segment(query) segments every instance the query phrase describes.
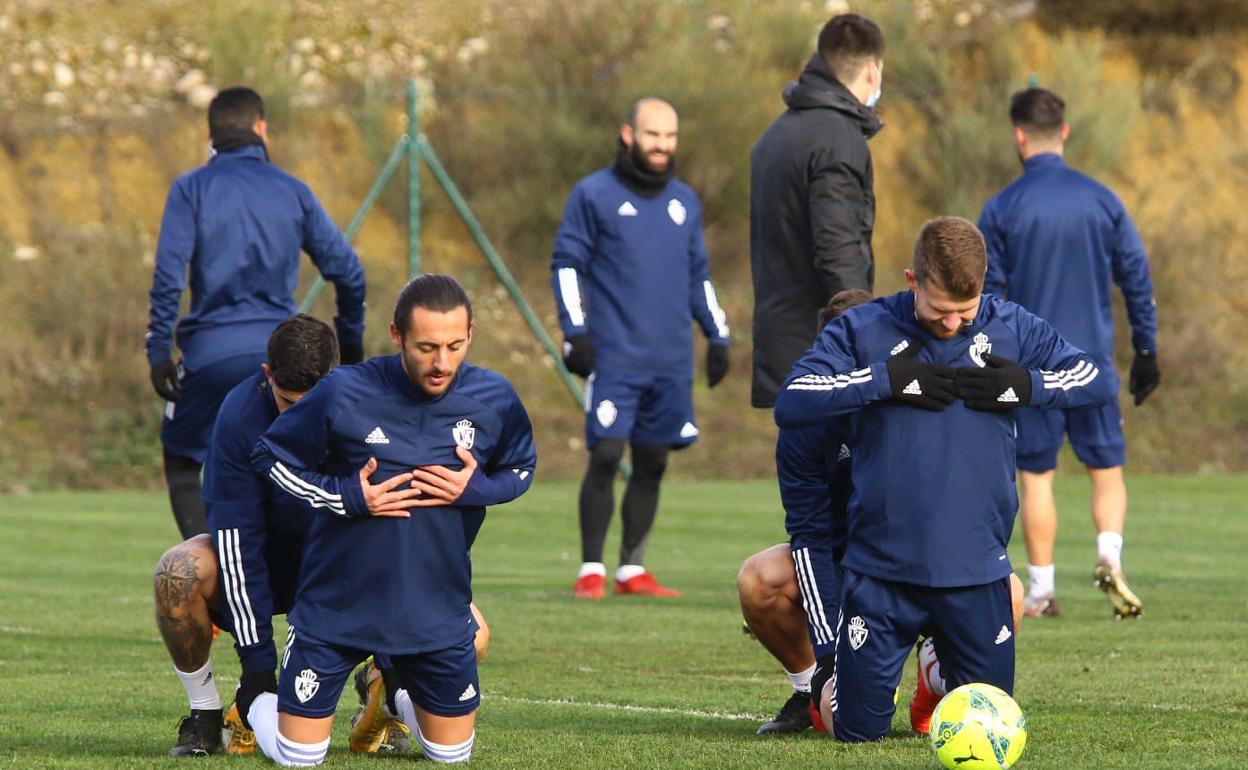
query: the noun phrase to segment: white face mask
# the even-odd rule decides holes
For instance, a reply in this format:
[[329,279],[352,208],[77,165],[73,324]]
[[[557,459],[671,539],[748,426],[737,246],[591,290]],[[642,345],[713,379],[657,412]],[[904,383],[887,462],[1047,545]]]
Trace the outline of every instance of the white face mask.
[[883,64],[879,64],[879,84],[874,92],[868,98],[866,102],[866,106],[873,109],[878,102],[882,95]]

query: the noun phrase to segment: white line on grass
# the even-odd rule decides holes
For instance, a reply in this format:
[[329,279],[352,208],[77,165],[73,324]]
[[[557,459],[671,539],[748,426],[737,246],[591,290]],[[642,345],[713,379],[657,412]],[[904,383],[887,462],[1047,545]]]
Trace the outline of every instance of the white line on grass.
[[652,707],[600,702],[586,702],[558,699],[536,699],[490,694],[483,699],[531,705],[601,709],[639,713],[673,715],[697,718],[720,719],[736,721],[756,721],[769,719],[766,715],[684,709],[665,707]]

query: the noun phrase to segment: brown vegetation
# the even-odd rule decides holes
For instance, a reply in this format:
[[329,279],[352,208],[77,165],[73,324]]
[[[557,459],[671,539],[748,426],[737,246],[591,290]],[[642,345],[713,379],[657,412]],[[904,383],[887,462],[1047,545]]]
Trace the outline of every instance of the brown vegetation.
[[[768,476],[773,435],[769,414],[747,409],[750,309],[748,262],[748,151],[755,138],[781,108],[779,89],[799,71],[827,11],[846,4],[552,0],[413,4],[402,0],[356,0],[350,3],[43,2],[29,0],[0,7],[0,206],[0,490],[157,484],[159,404],[147,383],[142,341],[153,252],[165,189],[175,176],[205,157],[204,96],[244,78],[270,95],[274,159],[309,182],[338,221],[347,222],[402,128],[402,88],[408,76],[421,80],[424,128],[552,332],[557,334],[548,288],[549,248],[567,191],[580,176],[612,160],[615,126],[632,98],[653,92],[671,100],[682,113],[680,173],[703,197],[713,273],[734,328],[734,369],[720,389],[695,391],[705,440],[674,462],[675,473],[717,476]],[[929,2],[852,4],[881,21],[889,41],[881,134],[872,143],[877,165],[879,291],[901,289],[900,271],[919,223],[937,212],[975,217],[983,200],[1017,173],[1006,122],[1007,95],[1034,77],[1066,96],[1072,121],[1071,162],[1114,187],[1134,214],[1152,258],[1161,322],[1162,388],[1143,408],[1125,408],[1133,468],[1152,470],[1245,470],[1248,456],[1248,346],[1236,343],[1248,310],[1248,219],[1239,214],[1248,180],[1248,101],[1239,85],[1248,69],[1239,31],[1144,30],[1117,38],[1081,16],[1064,25],[1054,3]],[[425,177],[424,265],[463,277],[480,309],[482,328],[474,358],[512,376],[533,412],[545,476],[576,477],[582,468],[581,419],[452,212]],[[396,181],[356,241],[370,275],[369,353],[385,353],[387,308],[405,271],[405,203]],[[1166,68],[1154,68],[1144,52],[1165,50]],[[1129,361],[1128,335],[1119,333],[1121,363]]]

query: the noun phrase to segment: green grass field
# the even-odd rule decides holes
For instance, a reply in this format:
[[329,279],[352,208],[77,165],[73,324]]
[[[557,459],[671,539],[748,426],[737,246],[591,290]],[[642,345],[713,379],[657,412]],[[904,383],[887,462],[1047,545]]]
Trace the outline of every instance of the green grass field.
[[[491,512],[474,552],[476,598],[493,629],[492,649],[480,672],[484,696],[473,763],[482,767],[797,767],[908,768],[935,766],[925,741],[909,735],[905,708],[915,677],[909,662],[892,736],[877,745],[845,746],[814,734],[782,739],[757,739],[753,730],[788,697],[788,681],[760,647],[741,633],[733,578],[744,556],[783,538],[775,485],[767,482],[700,482],[667,485],[648,561],[659,577],[687,593],[675,601],[609,597],[601,603],[573,603],[569,588],[579,562],[574,484],[541,483],[519,502]],[[1242,574],[1248,542],[1248,477],[1156,477],[1131,479],[1132,503],[1125,556],[1128,573],[1147,606],[1145,619],[1117,623],[1089,576],[1095,555],[1084,479],[1072,476],[1059,480],[1063,522],[1058,551],[1058,586],[1064,615],[1024,623],[1018,637],[1017,696],[1031,728],[1022,768],[1241,768],[1248,765],[1247,605]],[[98,768],[172,766],[179,762],[165,756],[186,703],[152,621],[150,574],[175,533],[164,495],[155,493],[82,493],[0,497],[0,766]],[[349,694],[341,704],[327,767],[400,767],[407,757],[353,757],[346,748],[347,719],[356,705]],[[215,668],[228,703],[238,665],[225,636],[214,647]],[[180,762],[204,767],[263,767],[268,760],[224,757]],[[1015,536],[1014,563],[1025,564],[1020,536]]]

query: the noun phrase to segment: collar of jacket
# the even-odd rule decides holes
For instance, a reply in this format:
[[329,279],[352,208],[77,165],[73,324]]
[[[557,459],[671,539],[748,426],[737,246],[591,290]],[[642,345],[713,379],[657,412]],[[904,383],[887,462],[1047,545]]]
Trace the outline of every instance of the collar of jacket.
[[832,73],[819,55],[814,53],[796,82],[791,82],[784,88],[783,99],[788,107],[795,110],[814,109],[833,109],[843,114],[858,124],[866,139],[870,139],[884,126],[873,109],[861,103]]
[[1024,163],[1024,171],[1037,168],[1064,165],[1064,159],[1062,155],[1058,153],[1049,152],[1035,155],[1027,159]]
[[212,156],[209,161],[210,163],[222,158],[235,159],[246,159],[268,161],[269,159],[266,146],[262,143],[258,144],[250,144],[222,150],[212,149]]

